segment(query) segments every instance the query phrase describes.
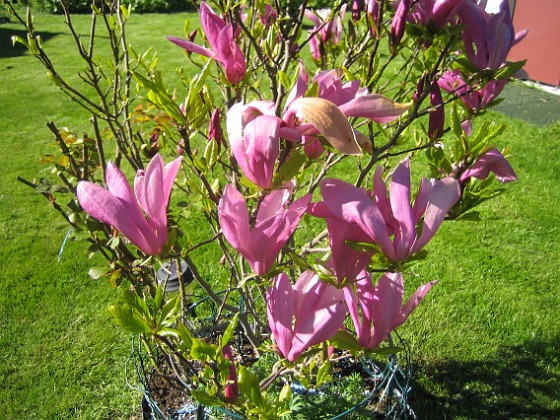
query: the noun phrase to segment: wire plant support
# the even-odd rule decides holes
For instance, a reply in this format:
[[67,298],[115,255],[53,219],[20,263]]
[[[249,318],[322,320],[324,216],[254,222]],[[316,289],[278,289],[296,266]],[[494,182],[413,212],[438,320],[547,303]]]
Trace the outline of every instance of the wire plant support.
[[[333,417],[314,417],[328,420],[336,420],[348,418],[365,418],[363,413],[369,413],[366,418],[403,419],[416,419],[417,417],[410,405],[408,399],[411,389],[412,371],[407,343],[393,331],[393,336],[388,339],[393,348],[395,340],[403,350],[395,355],[388,355],[385,360],[374,360],[368,357],[363,357],[356,361],[356,365],[362,375],[368,378],[368,383],[373,384],[361,400]],[[207,420],[230,419],[243,419],[243,417],[223,407],[207,407],[195,402],[186,401],[177,409],[170,410],[165,407],[160,406],[150,384],[150,377],[153,373],[153,368],[148,362],[148,355],[139,337],[133,336],[131,352],[126,367],[127,385],[143,395],[142,402],[143,419],[148,420]],[[319,410],[321,406],[320,399],[329,398],[337,393],[337,384],[340,380],[336,379],[318,388],[306,388],[300,383],[295,381],[290,384],[294,398],[304,399],[309,408]],[[202,299],[190,305],[193,312],[198,306],[214,302],[208,299]],[[211,315],[203,320],[211,321]],[[183,385],[188,390],[188,384]]]

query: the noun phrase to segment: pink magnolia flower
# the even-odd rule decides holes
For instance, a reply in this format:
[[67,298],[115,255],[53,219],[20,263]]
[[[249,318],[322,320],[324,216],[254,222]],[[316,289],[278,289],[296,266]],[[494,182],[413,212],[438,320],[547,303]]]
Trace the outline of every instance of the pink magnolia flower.
[[517,177],[514,170],[508,161],[500,152],[496,147],[479,156],[476,162],[461,175],[460,182],[464,182],[471,177],[474,177],[480,179],[485,179],[489,176],[489,172],[493,172],[498,180],[503,183],[516,181]]
[[[435,234],[448,212],[460,197],[459,183],[450,176],[433,183],[423,177],[416,200],[411,205],[409,159],[399,163],[393,174],[390,189],[390,197],[387,196],[387,189],[381,177],[382,169],[377,167],[374,177],[374,190],[372,194],[338,179],[325,179],[321,184],[323,203],[319,208],[312,206],[310,212],[326,218],[332,243],[339,241],[336,237],[342,232],[346,235],[356,237],[359,242],[367,242],[376,244],[388,260],[393,262],[404,261],[411,255],[419,251]],[[332,248],[333,260],[343,260],[345,256],[356,257],[347,245],[340,245],[336,248]],[[421,233],[417,233],[416,226],[420,223]],[[346,261],[345,267],[353,264]],[[342,279],[337,273],[337,278]]]
[[353,0],[352,3],[351,9],[352,15],[352,20],[355,22],[357,22],[360,18],[361,11],[361,7],[360,0]]
[[344,301],[344,292],[323,281],[311,269],[302,273],[293,288],[285,272],[273,279],[273,285],[268,290],[266,295],[267,305],[267,314],[270,328],[280,354],[291,362],[297,360],[302,353],[310,347],[330,339],[342,327],[347,311]]
[[438,29],[449,23],[451,23],[456,20],[457,14],[465,2],[470,0],[419,0],[412,7],[412,9],[408,15],[408,21],[417,24],[425,26],[432,26]]
[[234,29],[232,24],[227,24],[223,19],[218,16],[208,4],[203,1],[200,6],[200,16],[202,28],[210,45],[211,49],[196,44],[189,40],[173,37],[167,37],[167,39],[189,52],[193,52],[213,59],[221,63],[224,69],[227,78],[230,83],[235,84],[243,80],[246,72],[246,64],[245,59],[241,50],[235,41]]
[[[267,114],[255,115],[252,111],[253,107],[236,104],[228,111],[227,122],[227,127],[232,153],[235,159],[246,178],[261,188],[266,189],[272,186],[275,164],[280,152],[280,131],[282,120],[274,115],[270,110],[266,109]],[[256,101],[253,106],[259,106]]]
[[396,46],[398,46],[404,35],[405,31],[406,23],[408,15],[413,0],[402,0],[397,4],[395,14],[392,20],[390,29],[389,34],[389,45],[392,53],[394,54],[396,50]]
[[431,86],[430,95],[430,104],[433,108],[429,115],[429,122],[428,135],[430,139],[437,139],[441,137],[443,133],[445,118],[445,113],[443,105],[443,100],[440,88],[437,82],[432,82]]
[[225,387],[224,391],[225,397],[228,402],[233,403],[237,400],[239,393],[238,381],[237,374],[230,345],[229,344],[224,347],[222,351],[225,358],[230,361],[229,372],[227,378],[228,383]]
[[368,23],[370,30],[371,36],[376,36],[378,32],[379,24],[379,12],[380,0],[366,0],[366,11],[368,19]]
[[236,188],[228,183],[218,206],[219,221],[223,234],[233,248],[242,254],[257,275],[264,275],[269,271],[281,250],[293,233],[307,209],[311,198],[310,194],[302,197],[286,207],[287,202],[291,194],[293,184],[279,190],[274,190],[264,197],[259,206],[254,224],[250,224],[249,215],[245,200]]
[[165,167],[161,156],[158,154],[152,158],[145,171],[141,170],[136,173],[133,192],[124,175],[116,165],[109,162],[106,169],[106,179],[107,189],[88,181],[79,182],[77,188],[77,196],[80,204],[86,212],[96,219],[117,229],[143,252],[149,255],[156,255],[161,253],[167,241],[167,215],[166,211],[173,184],[181,164],[181,156]]
[[462,101],[471,112],[475,112],[481,110],[494,100],[502,91],[508,80],[491,80],[480,89],[475,90],[464,81],[458,69],[455,70],[444,72],[437,82],[440,88],[448,92],[452,93]]
[[345,280],[353,281],[366,266],[371,259],[371,253],[354,249],[347,245],[347,241],[368,243],[372,239],[360,227],[353,223],[347,223],[341,220],[332,212],[324,201],[311,204],[308,209],[308,213],[316,217],[325,219],[328,230],[329,245],[332,255],[327,265],[333,270],[339,283],[341,283]]
[[259,15],[262,24],[266,27],[270,26],[273,23],[277,20],[278,16],[278,14],[275,8],[274,8],[269,4],[265,4],[263,12]]
[[214,140],[216,143],[219,151],[223,142],[224,142],[224,137],[220,122],[220,112],[219,108],[215,108],[211,116],[211,117],[208,129],[208,141]]
[[[360,89],[359,80],[342,83],[342,72],[338,69],[320,71],[312,80],[318,87],[317,98],[302,97],[307,88],[307,74],[302,71],[290,95],[282,117],[287,126],[295,127],[298,134],[310,137],[321,133],[335,149],[346,154],[361,154],[361,148],[356,134],[347,121],[348,117],[357,117],[366,118],[379,123],[387,123],[396,119],[409,108],[409,104],[403,104],[397,103],[381,95],[371,94],[364,88]],[[312,154],[316,156],[317,150],[313,150]]]
[[331,16],[331,9],[326,9],[320,10],[316,13],[307,8],[305,11],[305,16],[312,21],[315,25],[309,33],[314,33],[309,43],[313,60],[319,61],[321,59],[324,48],[324,44],[330,40],[335,46],[340,42],[340,38],[343,28],[343,21],[346,9],[346,5],[343,5],[339,13],[335,16]]
[[388,336],[393,330],[404,323],[409,316],[436,282],[432,281],[419,287],[403,306],[404,285],[401,273],[386,273],[381,277],[376,286],[373,286],[371,276],[364,271],[356,282],[345,287],[344,294],[351,318],[355,328],[359,345],[370,350],[377,348]]
[[500,4],[498,13],[492,14],[487,13],[484,8],[484,4],[477,4],[473,1],[465,2],[458,13],[461,21],[464,26],[462,34],[466,53],[472,64],[480,71],[487,69],[494,71],[498,70],[505,62],[511,48],[525,36],[527,32],[523,31],[516,34],[514,30],[508,0],[502,0]]
[[[268,116],[269,119],[254,126],[259,128],[259,133],[274,132],[274,150],[276,150],[276,135],[290,141],[300,141],[307,136],[306,143],[310,144],[310,137],[321,135],[337,150],[344,154],[358,155],[362,153],[359,135],[355,133],[348,120],[349,117],[362,117],[381,123],[393,121],[409,108],[409,104],[397,103],[381,95],[371,94],[365,89],[359,89],[359,81],[342,82],[342,73],[338,70],[322,71],[311,80],[318,85],[318,97],[304,97],[308,84],[307,70],[302,66],[294,87],[288,96],[281,118],[275,115],[273,101],[254,101],[248,104],[236,104],[228,112],[227,121],[228,133],[232,146],[243,142],[244,133],[249,124],[262,116]],[[305,148],[312,156],[316,156],[318,152],[317,148]],[[269,168],[272,160],[264,159],[258,165],[266,164]]]

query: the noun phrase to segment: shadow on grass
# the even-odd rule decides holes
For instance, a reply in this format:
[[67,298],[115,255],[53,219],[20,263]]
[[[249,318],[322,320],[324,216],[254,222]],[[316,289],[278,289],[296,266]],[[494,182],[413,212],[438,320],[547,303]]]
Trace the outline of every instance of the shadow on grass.
[[420,419],[427,418],[450,418],[463,417],[471,419],[550,418],[560,418],[560,337],[548,342],[532,341],[520,346],[505,349],[496,353],[495,357],[482,361],[463,362],[454,360],[418,367],[416,376],[420,378],[413,386],[411,397],[411,405]]
[[[0,26],[0,59],[4,58],[15,57],[22,55],[27,51],[26,47],[19,43],[13,44],[12,40],[12,36],[19,36],[25,40],[27,40],[27,35],[26,31],[2,26]],[[62,33],[38,32],[43,42],[45,42],[54,37]]]

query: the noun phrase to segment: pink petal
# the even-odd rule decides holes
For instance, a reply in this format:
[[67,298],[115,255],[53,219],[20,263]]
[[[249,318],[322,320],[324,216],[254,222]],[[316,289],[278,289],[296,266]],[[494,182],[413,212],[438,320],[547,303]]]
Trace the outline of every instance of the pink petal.
[[316,26],[320,26],[321,25],[323,21],[312,11],[309,9],[305,9],[304,14],[304,16],[313,22]]
[[265,274],[269,271],[277,256],[294,232],[301,218],[306,211],[309,203],[311,199],[311,195],[307,195],[293,202],[286,210],[280,210],[275,216],[262,220],[258,219],[248,239],[246,244],[248,251],[248,255],[244,255],[247,259],[253,270],[259,275]]
[[403,104],[395,102],[381,95],[370,94],[366,95],[360,96],[344,104],[340,105],[340,110],[348,117],[362,117],[370,119],[380,123],[386,123],[396,119],[410,107],[410,104]]
[[[361,320],[359,311],[358,306],[358,299],[357,295],[355,291],[351,289],[354,283],[351,283],[344,287],[343,290],[346,304],[356,332],[358,337],[358,341],[360,345],[365,345],[361,341],[363,334],[361,334],[363,324]],[[367,336],[365,343],[369,340],[369,330]]]
[[356,289],[359,303],[362,313],[362,329],[356,331],[358,335],[359,343],[365,346],[370,342],[373,328],[374,316],[374,308],[377,303],[375,299],[375,288],[373,285],[371,275],[365,271],[362,271],[356,284]]
[[215,53],[207,48],[199,45],[187,40],[175,37],[168,36],[167,39],[173,43],[179,46],[189,52],[196,53],[210,58],[214,57]]
[[437,182],[433,187],[425,214],[421,237],[417,239],[411,251],[413,253],[417,252],[433,237],[449,211],[459,199],[461,195],[459,183],[451,177],[446,177]]
[[[137,198],[134,193],[122,171],[113,163],[109,162],[106,168],[106,182],[109,192],[120,199],[125,206],[129,214],[128,217],[137,227],[138,231],[144,238],[144,242],[138,238],[143,245],[140,245],[122,229],[115,225],[114,226],[140,248],[149,249],[151,255],[160,254],[162,243],[157,239],[155,230],[149,226],[138,204]],[[134,231],[129,232],[134,236]],[[153,253],[156,249],[158,252]],[[125,227],[126,231],[129,228]]]
[[426,284],[420,286],[413,294],[402,308],[400,311],[395,323],[393,324],[392,329],[396,328],[404,323],[410,314],[419,304],[435,283],[437,283],[437,280],[434,280]]
[[273,280],[273,285],[267,290],[267,315],[272,334],[280,352],[285,357],[287,357],[292,346],[293,330],[292,324],[293,320],[293,294],[291,285],[287,275],[282,273]]
[[255,184],[263,188],[269,188],[272,183],[275,162],[279,154],[279,129],[281,120],[275,116],[261,115],[248,123],[244,130],[242,141],[230,138],[232,148],[232,152],[244,175]]
[[359,90],[360,81],[356,79],[348,82],[343,85],[340,90],[340,94],[339,101],[338,105],[344,104],[352,100],[356,97]]
[[300,70],[295,84],[287,98],[284,110],[287,110],[293,102],[295,100],[300,97],[304,96],[308,87],[308,81],[309,77],[308,72],[301,60],[298,61]]
[[365,267],[371,259],[371,253],[358,251],[353,249],[346,244],[346,241],[361,242],[369,242],[372,240],[366,234],[353,223],[348,223],[335,218],[326,218],[329,235],[329,243],[332,254],[332,265],[338,281],[354,281],[359,274]]
[[[101,186],[85,181],[81,181],[77,187],[77,196],[80,204],[86,212],[96,219],[104,223],[112,226],[119,231],[133,243],[143,252],[149,255],[155,255],[161,253],[161,248],[158,248],[156,239],[151,229],[144,218],[141,214],[139,209],[133,210],[130,205]],[[140,212],[140,219],[132,216]],[[138,207],[136,203],[134,206]]]
[[218,211],[220,226],[225,237],[232,247],[238,251],[243,255],[247,254],[247,249],[246,245],[250,242],[250,237],[249,216],[245,201],[241,194],[233,185],[228,184],[225,189],[218,206]]
[[215,49],[216,43],[216,38],[226,25],[225,21],[217,15],[214,11],[206,2],[202,1],[200,7],[200,17],[201,25],[206,36],[212,48]]
[[390,197],[392,212],[399,225],[399,231],[395,233],[396,256],[398,260],[405,260],[408,254],[416,237],[415,224],[413,219],[410,201],[410,163],[408,158],[399,164],[395,170],[392,179],[390,190]]
[[425,178],[422,178],[418,193],[415,199],[412,211],[414,224],[415,225],[420,221],[426,210],[432,189],[432,185],[431,181]]
[[182,157],[179,157],[164,167],[164,171],[163,190],[164,197],[163,198],[166,206],[168,205],[172,189],[179,170],[181,166],[182,161]]
[[395,218],[392,211],[390,199],[388,197],[387,189],[382,177],[383,171],[383,167],[377,167],[374,174],[374,189],[373,200],[380,212],[390,233],[399,230],[399,223]]
[[329,209],[337,218],[350,223],[354,223],[368,235],[375,243],[379,245],[386,257],[395,262],[395,254],[389,236],[385,222],[379,210],[364,191],[345,182],[337,179],[325,179],[321,184],[321,192],[325,202]]
[[468,178],[473,177],[480,179],[486,179],[489,175],[490,172],[494,172],[498,180],[503,183],[508,182],[516,181],[517,177],[514,170],[508,161],[500,152],[497,148],[494,148],[480,156],[476,162],[468,169],[463,173],[460,179],[462,183],[468,179]]
[[135,185],[136,195],[142,207],[148,216],[148,219],[156,230],[158,234],[163,234],[162,230],[165,228],[165,237],[167,224],[166,207],[167,203],[164,203],[163,178],[163,158],[157,153],[149,163],[145,171],[138,171],[135,181]]
[[342,328],[347,309],[344,303],[344,295],[343,291],[321,280],[315,274],[311,279],[307,279],[308,283],[299,308],[296,309],[296,320],[294,328],[294,336],[292,344],[292,348],[288,356],[288,360],[293,361],[297,359],[307,348],[325,341],[332,337],[341,328]]
[[291,194],[293,187],[291,188],[286,187],[286,188],[277,189],[272,191],[264,197],[259,205],[257,213],[257,223],[261,222],[269,218],[276,216],[283,206],[288,200]]
[[374,292],[373,315],[373,323],[374,331],[371,339],[368,344],[368,348],[373,349],[377,347],[388,335],[392,331],[395,321],[399,315],[403,297],[403,282],[401,273],[384,273],[378,282]]

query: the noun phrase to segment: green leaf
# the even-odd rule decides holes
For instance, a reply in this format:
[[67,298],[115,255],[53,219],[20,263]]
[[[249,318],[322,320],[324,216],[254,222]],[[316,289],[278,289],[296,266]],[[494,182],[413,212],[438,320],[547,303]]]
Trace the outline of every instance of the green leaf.
[[161,307],[164,295],[163,287],[162,287],[158,284],[156,287],[156,292],[154,298],[154,310],[155,312],[159,312]]
[[508,79],[525,66],[527,60],[523,60],[521,61],[509,63],[505,65],[501,68],[494,74],[494,79],[499,80]]
[[224,404],[220,399],[215,396],[211,395],[202,389],[192,389],[190,392],[192,396],[196,399],[196,401],[203,405],[208,406],[223,406]]
[[207,165],[207,169],[212,169],[215,164],[217,160],[218,152],[218,145],[216,141],[213,140],[208,142],[205,148],[204,153],[204,158],[206,161]]
[[160,315],[161,324],[168,326],[172,325],[181,315],[180,300],[178,295],[173,297],[165,304],[161,310]]
[[106,275],[111,270],[107,267],[93,267],[89,269],[88,274],[89,277],[94,280],[97,280]]
[[144,88],[149,89],[148,98],[157,106],[162,109],[176,121],[184,121],[184,116],[179,107],[172,98],[170,94],[166,91],[160,76],[156,75],[155,74],[156,82],[150,80],[143,76],[137,72],[133,72],[132,74],[137,83]]
[[273,181],[274,185],[282,185],[296,176],[299,172],[301,168],[305,163],[307,159],[305,155],[293,150],[290,153],[290,158],[285,164],[280,167],[278,171],[275,175]]
[[113,270],[111,274],[110,280],[109,280],[111,287],[116,288],[118,288],[122,282],[123,278],[121,270],[117,269],[118,270]]
[[220,340],[220,348],[223,349],[227,344],[231,342],[233,338],[238,325],[239,313],[235,313],[224,332]]
[[451,112],[452,120],[452,124],[451,124],[453,132],[454,132],[455,136],[459,138],[463,133],[462,126],[461,128],[461,123],[458,112],[458,105],[457,101],[454,101],[452,105],[452,114]]
[[279,80],[283,87],[287,90],[289,90],[291,86],[291,83],[285,72],[281,70],[278,71],[278,76]]
[[262,409],[266,409],[266,403],[261,392],[258,379],[249,369],[243,366],[239,366],[238,373],[238,381],[239,389],[245,396],[248,399],[256,406]]
[[141,298],[132,290],[126,289],[121,292],[121,299],[129,306],[134,309],[141,314],[146,314],[144,315],[150,316],[151,313],[145,301]]
[[196,338],[192,338],[191,355],[193,359],[203,361],[211,360],[215,357],[216,351],[216,346],[211,345],[200,339]]
[[299,255],[294,252],[289,251],[289,254],[290,258],[300,269],[305,270],[309,268],[309,265],[306,260]]
[[316,386],[318,387],[325,383],[329,382],[331,378],[332,366],[331,361],[329,360],[325,360],[321,366],[319,368],[317,372],[316,379]]
[[455,62],[463,74],[474,74],[478,73],[478,69],[474,66],[466,56],[462,55],[455,59]]
[[113,304],[115,305],[110,305],[108,309],[111,314],[115,320],[116,324],[125,331],[133,333],[150,333],[150,329],[146,322],[135,314],[132,308],[121,305]]
[[351,334],[344,330],[339,330],[329,341],[334,347],[345,350],[349,350],[351,352],[355,353],[359,352],[363,350],[362,346],[359,345],[355,337],[351,335]]
[[28,49],[29,49],[29,45],[22,37],[17,35],[13,35],[11,38],[13,46],[16,46],[18,43],[23,45]]
[[292,394],[291,387],[290,385],[286,383],[283,387],[280,393],[278,398],[279,402],[283,403],[284,402],[289,402],[291,398]]
[[414,254],[405,261],[407,262],[416,261],[420,261],[426,259],[428,254],[428,251],[426,250],[422,250]]
[[180,339],[183,345],[183,346],[180,347],[183,349],[189,350],[192,348],[193,342],[193,338],[188,329],[184,324],[179,324],[177,328],[177,332]]

